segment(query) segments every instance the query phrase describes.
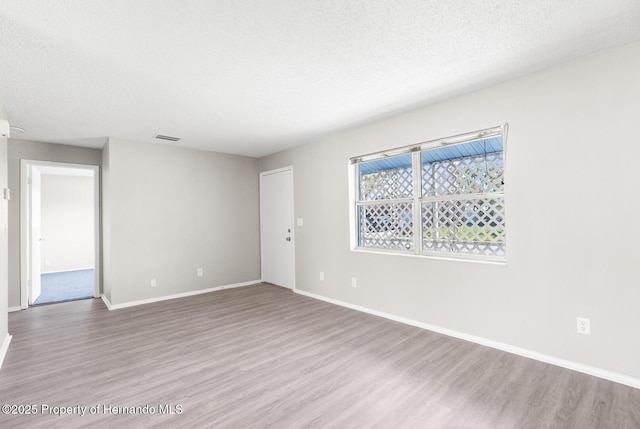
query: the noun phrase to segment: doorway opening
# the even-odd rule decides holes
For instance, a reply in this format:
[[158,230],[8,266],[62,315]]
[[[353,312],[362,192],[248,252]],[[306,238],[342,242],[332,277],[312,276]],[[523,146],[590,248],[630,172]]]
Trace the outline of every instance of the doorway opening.
[[21,308],[37,305],[99,297],[99,171],[97,166],[26,160],[21,161]]

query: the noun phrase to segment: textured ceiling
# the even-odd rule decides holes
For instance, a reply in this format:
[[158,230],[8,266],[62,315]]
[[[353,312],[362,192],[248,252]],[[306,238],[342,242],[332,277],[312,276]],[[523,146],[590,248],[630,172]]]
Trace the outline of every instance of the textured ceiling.
[[0,5],[0,97],[12,125],[25,128],[26,133],[13,137],[101,148],[106,136],[151,142],[155,133],[182,137],[176,145],[258,157],[307,142],[328,133],[531,72],[611,47],[640,39],[640,0],[447,0],[238,0],[234,1],[190,0],[1,0]]

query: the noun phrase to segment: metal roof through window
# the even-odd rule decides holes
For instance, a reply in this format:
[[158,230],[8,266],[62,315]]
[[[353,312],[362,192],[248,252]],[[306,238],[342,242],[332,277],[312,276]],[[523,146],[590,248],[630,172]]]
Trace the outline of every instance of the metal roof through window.
[[[503,151],[503,140],[502,135],[490,138],[436,148],[431,150],[422,151],[421,156],[422,164],[427,163],[440,161],[450,159],[454,159]],[[410,167],[412,164],[412,158],[411,154],[383,158],[377,160],[360,163],[359,168],[360,174],[365,174],[393,169]]]

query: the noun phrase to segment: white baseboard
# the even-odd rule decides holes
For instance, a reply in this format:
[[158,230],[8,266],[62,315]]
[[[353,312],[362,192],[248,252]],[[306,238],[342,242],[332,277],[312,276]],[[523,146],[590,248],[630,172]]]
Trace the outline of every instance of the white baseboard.
[[8,351],[10,342],[11,342],[12,336],[7,333],[7,334],[0,348],[0,368],[1,368],[5,358],[7,351]]
[[8,308],[8,312],[15,312],[23,310],[21,306],[17,306],[15,307],[10,307]]
[[102,293],[100,297],[104,303],[109,311],[112,309],[112,306],[110,302],[107,297],[103,294]]
[[551,356],[508,344],[444,328],[399,316],[375,310],[334,299],[297,289],[293,292],[309,297],[373,315],[442,334],[525,357],[583,373],[632,387],[640,389],[640,379],[598,368]]
[[227,289],[248,286],[257,284],[261,282],[261,280],[253,280],[253,281],[231,284],[192,291],[169,295],[134,301],[127,302],[119,304],[111,304],[106,296],[102,295],[102,299],[109,310],[113,310],[157,302],[196,295]]

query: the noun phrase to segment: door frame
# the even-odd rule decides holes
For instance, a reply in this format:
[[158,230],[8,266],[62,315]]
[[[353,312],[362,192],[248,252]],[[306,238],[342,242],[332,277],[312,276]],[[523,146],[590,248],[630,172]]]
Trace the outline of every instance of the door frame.
[[21,258],[20,269],[21,296],[20,300],[21,308],[26,310],[29,306],[29,299],[30,291],[29,282],[31,274],[32,247],[30,242],[31,238],[31,204],[32,195],[30,183],[33,169],[43,170],[50,169],[58,169],[91,170],[93,174],[94,202],[94,286],[93,295],[95,299],[100,297],[101,260],[100,223],[100,171],[99,166],[95,165],[21,159],[20,172],[20,253]]
[[289,192],[291,204],[291,217],[290,221],[291,227],[291,234],[292,240],[291,244],[292,248],[292,271],[291,275],[292,281],[292,285],[291,290],[296,291],[296,276],[295,253],[296,234],[295,233],[295,222],[294,189],[294,173],[292,164],[284,167],[271,170],[265,171],[259,173],[260,208],[260,240],[261,274],[261,281],[264,281],[264,246],[262,212],[262,204],[263,200],[262,193],[262,189],[263,177],[270,175],[289,171],[291,176],[291,184]]

